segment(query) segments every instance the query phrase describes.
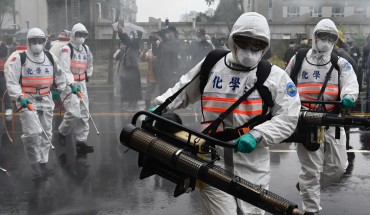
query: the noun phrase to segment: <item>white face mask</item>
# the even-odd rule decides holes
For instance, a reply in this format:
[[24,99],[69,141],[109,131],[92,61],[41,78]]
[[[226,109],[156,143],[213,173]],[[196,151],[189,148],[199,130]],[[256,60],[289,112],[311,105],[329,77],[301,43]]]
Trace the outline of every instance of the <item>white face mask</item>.
[[39,54],[43,51],[44,47],[44,45],[42,44],[32,44],[30,47],[31,51],[35,54]]
[[242,65],[245,67],[250,68],[257,66],[262,57],[262,50],[260,51],[254,52],[248,49],[238,49],[236,55],[237,61]]
[[317,39],[317,47],[319,52],[325,52],[330,51],[331,47],[332,47],[333,43],[328,41],[329,40],[323,40]]
[[76,37],[75,42],[75,44],[79,46],[83,44],[85,42],[85,38],[81,37]]

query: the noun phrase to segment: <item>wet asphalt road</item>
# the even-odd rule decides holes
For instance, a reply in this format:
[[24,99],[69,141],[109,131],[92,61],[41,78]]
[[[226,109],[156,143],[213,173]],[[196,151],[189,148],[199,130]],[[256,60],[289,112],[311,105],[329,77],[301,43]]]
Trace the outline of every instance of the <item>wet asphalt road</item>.
[[[139,179],[140,170],[137,165],[138,154],[134,150],[129,150],[119,142],[119,135],[124,125],[131,121],[134,112],[128,112],[123,108],[119,99],[112,96],[112,89],[105,87],[89,88],[90,110],[101,135],[96,134],[94,127],[90,124],[89,144],[95,146],[95,152],[83,157],[76,156],[75,149],[72,144],[63,147],[59,146],[54,138],[55,150],[50,151],[50,157],[49,166],[53,169],[55,174],[37,188],[32,185],[29,164],[20,139],[21,131],[19,116],[15,121],[15,141],[11,145],[5,135],[3,122],[0,123],[0,167],[9,171],[6,173],[0,170],[0,215],[11,214],[29,214],[42,215],[46,214],[61,215],[116,215],[120,214],[151,215],[186,215],[190,214],[195,215],[201,214],[200,201],[198,191],[173,198],[174,184],[158,176],[154,176],[143,180]],[[368,206],[370,199],[370,131],[365,131],[355,128],[351,130],[350,141],[354,151],[350,153],[350,165],[347,172],[339,182],[322,191],[322,205],[324,209],[321,214],[354,214],[369,215]],[[271,164],[272,178],[270,186],[271,191],[297,204],[301,207],[299,194],[295,187],[300,169],[300,165],[293,144],[282,144],[272,148],[271,157]],[[185,114],[180,112],[184,124],[194,127],[200,119],[199,114],[194,115],[192,110],[185,110]],[[370,113],[370,103],[361,100],[352,113],[357,114]],[[56,112],[53,125],[59,125],[61,118]],[[141,101],[138,110],[143,109],[144,105]]]

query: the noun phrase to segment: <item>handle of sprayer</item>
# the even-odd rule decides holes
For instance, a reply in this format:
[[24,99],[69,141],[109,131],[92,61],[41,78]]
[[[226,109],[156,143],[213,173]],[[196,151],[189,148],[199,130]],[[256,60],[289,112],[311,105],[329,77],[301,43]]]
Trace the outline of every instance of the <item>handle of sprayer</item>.
[[83,95],[81,91],[79,91],[78,90],[77,95],[81,100],[83,97]]
[[28,103],[28,108],[31,112],[33,109],[33,105],[30,103]]

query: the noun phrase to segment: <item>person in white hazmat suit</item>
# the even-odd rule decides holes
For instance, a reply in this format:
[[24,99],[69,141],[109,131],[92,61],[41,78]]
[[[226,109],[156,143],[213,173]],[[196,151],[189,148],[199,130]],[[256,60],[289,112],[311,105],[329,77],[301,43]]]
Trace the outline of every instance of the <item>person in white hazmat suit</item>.
[[[93,72],[93,56],[88,46],[84,44],[85,40],[88,35],[88,32],[84,24],[78,23],[73,26],[70,41],[71,49],[69,45],[64,46],[61,51],[60,60],[62,67],[66,72],[67,80],[67,85],[71,86],[66,88],[62,93],[60,98],[64,101],[65,112],[63,120],[58,129],[59,133],[59,144],[63,146],[66,144],[66,136],[70,134],[73,128],[76,141],[76,152],[81,155],[92,152],[94,151],[93,147],[86,144],[89,132],[89,118],[88,113],[89,103],[86,82]],[[78,92],[82,92],[82,102],[78,96]]]
[[70,42],[71,31],[66,30],[62,30],[59,34],[58,36],[58,40],[54,41],[51,42],[51,47],[49,51],[59,58],[60,57],[61,49]]
[[[317,151],[309,151],[301,144],[297,143],[297,152],[301,165],[301,171],[299,175],[299,182],[297,187],[300,191],[303,202],[303,209],[314,214],[318,214],[321,209],[320,202],[320,190],[339,179],[345,171],[348,165],[346,150],[346,136],[343,128],[340,128],[340,139],[335,139],[335,127],[329,127],[325,132],[324,142]],[[332,65],[331,60],[331,53],[338,37],[338,31],[334,22],[329,19],[323,19],[315,26],[312,37],[312,47],[307,53],[303,60],[301,68],[297,76],[297,87],[301,100],[316,100],[324,83],[325,77]],[[323,101],[336,101],[339,96],[343,107],[353,107],[359,92],[359,88],[354,70],[351,65],[346,59],[339,57],[338,62],[339,72],[334,68],[325,90],[322,94]],[[293,56],[285,71],[290,75],[296,61],[296,56]],[[333,109],[334,105],[326,105],[324,111],[329,111]],[[308,104],[302,104],[302,109],[308,109]]]
[[[254,12],[249,12],[241,15],[234,24],[229,39],[229,45],[231,52],[217,62],[210,72],[209,77],[202,96],[199,89],[199,77],[192,82],[168,107],[169,110],[184,108],[189,104],[201,100],[204,116],[203,121],[214,121],[218,115],[229,107],[250,88],[254,86],[257,80],[256,71],[264,53],[269,49],[270,39],[270,33],[267,21],[262,15]],[[234,142],[237,146],[234,150],[218,147],[222,160],[216,162],[216,164],[253,183],[268,189],[270,178],[270,159],[268,146],[280,143],[292,134],[297,124],[300,107],[299,97],[292,81],[284,71],[276,66],[272,66],[271,72],[264,83],[271,93],[274,106],[268,110],[272,115],[271,119],[255,127],[249,132],[237,138]],[[211,215],[264,214],[264,211],[213,187],[207,185],[200,189],[203,214]],[[262,100],[258,91],[254,91],[249,97],[234,110],[232,114],[224,120],[224,126],[234,128],[243,125],[253,117],[262,112]],[[203,60],[182,77],[174,87],[169,89],[162,95],[155,99],[156,104],[160,104],[186,84],[190,82],[200,70]],[[240,87],[233,89],[228,83],[237,79],[240,83]],[[154,111],[157,106],[149,110]],[[222,81],[215,83],[216,79]]]
[[[24,53],[26,54],[23,65],[21,61],[21,55],[18,53],[13,53],[6,64],[5,74],[8,91],[11,98],[16,101],[16,107],[22,107],[20,113],[20,117],[23,133],[21,137],[25,151],[30,161],[34,182],[37,183],[45,179],[52,174],[50,169],[45,167],[48,162],[50,145],[50,141],[52,138],[52,122],[54,106],[50,89],[53,84],[56,91],[62,91],[66,86],[66,78],[65,73],[62,69],[58,60],[52,53],[47,57],[47,53],[43,51],[46,41],[46,37],[43,31],[38,28],[33,28],[28,31],[27,38],[27,49]],[[32,104],[33,110],[28,109],[28,104]],[[41,129],[43,128],[48,136],[47,138]]]

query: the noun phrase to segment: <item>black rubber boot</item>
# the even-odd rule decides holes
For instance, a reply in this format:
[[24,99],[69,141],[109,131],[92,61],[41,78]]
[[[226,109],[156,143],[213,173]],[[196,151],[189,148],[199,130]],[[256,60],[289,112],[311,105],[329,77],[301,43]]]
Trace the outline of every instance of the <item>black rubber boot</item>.
[[31,164],[31,168],[32,178],[33,183],[36,188],[40,186],[40,185],[44,179],[42,176],[42,171],[41,173],[40,165],[37,163],[33,163],[35,164]]
[[68,137],[61,134],[58,132],[58,141],[60,146],[65,146],[67,142],[67,138],[65,137]]
[[87,145],[85,142],[76,142],[76,149],[77,155],[87,155],[85,154],[90,153],[94,152],[94,147],[92,146]]
[[41,163],[39,164],[42,176],[43,179],[47,179],[47,178],[52,176],[54,175],[54,171],[48,168],[47,169],[46,163]]

